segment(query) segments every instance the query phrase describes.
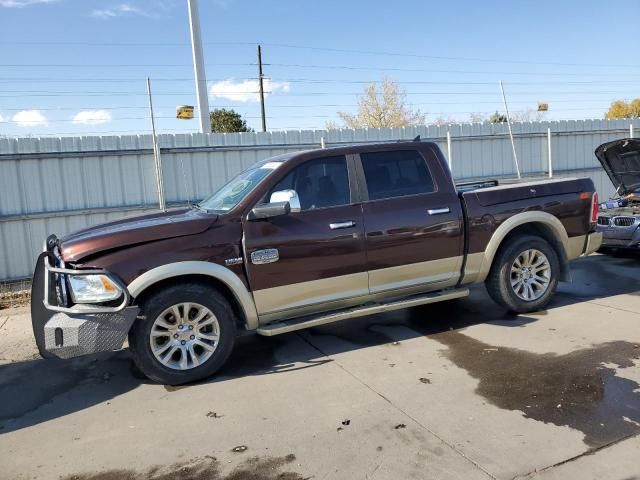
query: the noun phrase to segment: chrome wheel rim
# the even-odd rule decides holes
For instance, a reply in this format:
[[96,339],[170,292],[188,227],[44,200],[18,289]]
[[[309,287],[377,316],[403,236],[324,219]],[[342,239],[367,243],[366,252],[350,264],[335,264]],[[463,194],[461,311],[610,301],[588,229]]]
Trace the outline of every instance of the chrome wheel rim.
[[195,303],[179,303],[166,309],[155,319],[150,332],[150,344],[153,355],[163,366],[176,370],[188,370],[196,367],[204,363],[213,355],[219,343],[220,328],[218,320],[214,313],[205,306]]
[[538,299],[543,296],[549,287],[551,279],[551,267],[548,259],[544,253],[536,249],[528,249],[519,254],[515,259],[511,267],[510,276],[510,282],[513,291],[518,298],[525,301],[533,301]]

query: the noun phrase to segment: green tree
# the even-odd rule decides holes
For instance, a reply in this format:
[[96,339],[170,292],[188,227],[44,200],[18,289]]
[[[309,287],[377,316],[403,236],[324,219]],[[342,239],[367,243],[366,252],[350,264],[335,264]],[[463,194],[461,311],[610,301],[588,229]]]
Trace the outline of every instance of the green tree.
[[408,108],[405,102],[406,95],[393,80],[386,78],[381,82],[379,90],[377,82],[372,82],[366,87],[363,95],[358,102],[358,110],[356,115],[337,111],[338,117],[342,120],[347,128],[367,128],[404,127],[425,124],[425,115],[418,110],[413,111]]
[[227,110],[223,108],[221,109],[215,109],[210,112],[210,116],[211,128],[214,133],[252,132],[254,130],[247,126],[246,122],[239,113],[232,109]]
[[626,102],[622,100],[617,100],[612,103],[608,111],[606,112],[605,117],[607,119],[614,119],[625,118],[640,117],[640,98],[636,98],[630,102]]

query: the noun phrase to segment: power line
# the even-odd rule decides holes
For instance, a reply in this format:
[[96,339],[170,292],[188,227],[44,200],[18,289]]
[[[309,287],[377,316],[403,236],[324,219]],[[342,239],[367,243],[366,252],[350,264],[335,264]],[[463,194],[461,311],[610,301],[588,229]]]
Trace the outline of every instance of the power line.
[[[140,92],[99,92],[43,91],[14,91],[9,95],[0,95],[1,98],[44,97],[111,97],[134,96],[143,96],[147,94]],[[565,91],[525,92],[511,91],[509,97],[520,96],[574,95],[623,95],[627,92],[611,91]],[[273,91],[264,93],[270,95],[292,97],[319,96],[361,96],[363,92],[345,92],[341,91],[335,92],[320,91],[308,92],[287,92]],[[477,92],[461,91],[457,92],[447,91],[425,91],[423,92],[403,92],[404,95],[431,95],[454,96],[496,96],[498,92]],[[259,91],[232,91],[212,96],[230,96],[257,95]],[[153,96],[191,96],[194,92],[157,92]]]
[[[180,46],[190,47],[190,43],[184,42],[111,42],[79,41],[67,42],[57,41],[49,42],[27,41],[3,41],[1,45],[47,46],[45,45],[60,46],[93,46],[116,47],[136,47],[134,46],[149,47]],[[259,42],[203,42],[203,44],[216,45],[245,45],[254,46]]]
[[[67,77],[63,78],[45,77],[6,77],[4,78],[0,78],[0,83],[19,83],[32,81],[37,82],[86,83],[140,83],[144,82],[144,78],[140,77],[136,78],[97,78],[79,78]],[[185,78],[151,78],[155,82],[164,82],[193,81],[193,78],[183,77]],[[233,81],[242,81],[257,80],[257,78],[251,77],[233,77]],[[225,81],[230,79],[228,78],[218,78],[214,79],[209,79],[209,81]]]
[[[367,66],[303,64],[297,63],[263,63],[263,66],[275,67],[340,70],[380,71],[399,72],[430,73],[484,74],[488,74],[506,76],[511,75],[544,76],[577,76],[582,78],[587,77],[612,77],[611,73],[597,73],[589,72],[585,73],[567,72],[547,72],[543,71],[527,72],[498,71],[494,70],[470,70],[409,68],[387,67],[376,65]],[[134,64],[0,64],[0,67],[27,68],[120,68],[181,68],[190,66],[190,64],[142,64],[136,63]],[[257,63],[207,63],[206,67],[256,67]]]
[[402,68],[378,66],[329,65],[308,64],[290,63],[270,63],[265,65],[276,67],[306,68],[315,69],[347,70],[384,71],[412,72],[427,73],[450,73],[473,74],[522,75],[553,76],[574,76],[585,77],[594,76],[598,77],[603,76],[610,77],[612,74],[596,73],[589,72],[587,73],[563,72],[565,73],[540,71],[532,72],[514,72],[490,70],[462,70],[440,69]]
[[[140,83],[142,78],[62,78],[40,77],[9,77],[0,79],[0,83],[23,83],[29,81],[71,83]],[[265,79],[281,82],[308,84],[336,83],[341,84],[375,84],[382,83],[382,80],[362,79],[361,80],[329,78],[318,79],[314,78],[273,78],[265,75]],[[599,80],[577,81],[553,81],[509,81],[508,85],[579,85],[638,84],[637,80]],[[401,85],[488,85],[495,86],[496,81],[467,81],[445,80],[434,81],[430,80],[416,80],[400,81],[394,80],[394,83]],[[153,78],[154,82],[166,82],[193,81],[193,78]],[[233,81],[258,81],[258,77],[243,77],[239,78],[233,77]],[[227,81],[231,79],[218,78],[208,80],[214,82]]]
[[350,53],[362,55],[374,55],[398,57],[404,57],[443,60],[462,61],[472,61],[494,63],[522,64],[531,65],[575,66],[596,67],[611,67],[640,68],[638,64],[605,64],[583,63],[553,62],[540,62],[525,60],[499,59],[495,59],[471,57],[444,56],[399,52],[377,51],[323,47],[305,46],[288,44],[268,43],[263,43],[264,46],[321,51],[341,53]]
[[[163,68],[170,67],[187,67],[191,64],[142,64],[136,63],[134,64],[0,64],[0,67],[17,67],[21,68],[30,67],[42,68],[40,67],[55,68],[107,68],[138,68],[159,67]],[[215,63],[211,64],[205,64],[208,66],[250,66],[255,67],[256,63]]]
[[[254,46],[258,44],[271,47],[339,53],[406,58],[414,58],[453,61],[471,61],[475,62],[557,66],[578,67],[611,67],[640,68],[638,64],[612,64],[569,62],[535,61],[530,60],[508,59],[437,55],[430,55],[418,53],[351,49],[317,46],[258,42],[204,42],[205,45],[227,45]],[[40,46],[44,45],[59,46],[65,45],[74,46],[133,47],[147,47],[190,46],[187,43],[149,42],[91,42],[87,41],[69,42],[46,42],[24,41],[4,41],[2,45],[13,45]]]
[[[111,107],[99,106],[59,107],[47,107],[41,108],[37,107],[3,108],[2,111],[12,111],[14,112],[28,110],[49,111],[75,111],[98,110],[114,111],[117,110],[147,110],[148,106],[112,106]],[[332,104],[306,104],[284,105],[269,105],[273,109],[325,108],[356,108],[359,104],[330,103]],[[437,102],[419,102],[407,103],[406,106],[411,107],[427,107],[437,105],[468,105],[469,101]],[[604,100],[586,99],[575,99],[571,100],[557,99],[548,102],[553,104],[562,103],[596,103],[601,104]],[[213,109],[221,108],[234,109],[246,109],[248,105],[212,105]],[[499,101],[474,101],[473,104],[484,105],[499,105]],[[531,106],[531,102],[523,101],[514,101],[510,104],[521,107]],[[581,107],[583,108],[561,109],[561,111],[570,110],[592,110],[599,107]],[[156,107],[158,109],[173,109],[176,105],[164,105]],[[554,108],[553,111],[559,111]]]

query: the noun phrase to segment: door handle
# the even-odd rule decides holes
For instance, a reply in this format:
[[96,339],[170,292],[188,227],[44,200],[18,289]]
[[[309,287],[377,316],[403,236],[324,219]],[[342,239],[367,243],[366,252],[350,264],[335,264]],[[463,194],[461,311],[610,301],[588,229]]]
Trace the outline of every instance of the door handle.
[[344,222],[330,223],[329,225],[330,229],[334,230],[348,228],[353,227],[357,224],[353,221],[346,221]]
[[441,208],[429,209],[428,212],[429,215],[436,215],[450,213],[450,211],[451,211],[449,207],[445,207]]

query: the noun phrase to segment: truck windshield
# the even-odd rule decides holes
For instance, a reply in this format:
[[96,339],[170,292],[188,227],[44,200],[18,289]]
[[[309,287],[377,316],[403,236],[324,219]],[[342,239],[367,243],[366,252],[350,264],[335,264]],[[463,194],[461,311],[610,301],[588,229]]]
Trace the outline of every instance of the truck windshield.
[[197,205],[202,209],[215,212],[225,212],[233,208],[255,188],[264,177],[280,166],[282,162],[269,161],[261,163],[246,170],[238,175],[222,187],[215,193],[202,201]]

